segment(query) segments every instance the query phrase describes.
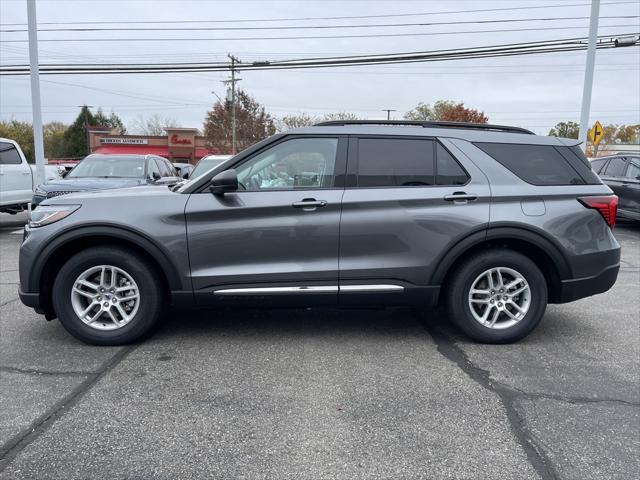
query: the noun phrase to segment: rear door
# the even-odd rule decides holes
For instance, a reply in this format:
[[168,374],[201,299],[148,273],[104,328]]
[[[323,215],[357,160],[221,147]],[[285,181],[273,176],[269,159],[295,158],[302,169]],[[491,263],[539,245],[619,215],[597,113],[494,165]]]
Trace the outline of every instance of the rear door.
[[624,176],[620,185],[618,194],[619,198],[619,209],[629,216],[636,218],[640,218],[640,157],[627,157],[627,164]]
[[375,291],[377,295],[368,297],[369,301],[380,300],[386,302],[400,293],[413,293],[416,298],[433,293],[431,278],[438,261],[447,250],[468,234],[485,228],[489,220],[490,191],[486,177],[466,158],[457,158],[452,152],[456,148],[445,140],[425,137],[355,136],[350,138],[347,183],[343,203],[340,242],[340,275],[341,301],[347,303],[363,298],[359,293]]
[[32,192],[32,172],[30,167],[21,155],[13,143],[5,142],[0,142],[0,202],[5,205],[10,205],[14,203],[26,203],[31,200]]
[[344,179],[347,137],[335,136],[285,137],[232,167],[236,169],[241,190],[220,196],[211,194],[208,190],[191,195],[186,208],[187,230],[193,286],[197,301],[202,304],[242,299],[292,302],[296,298],[306,301],[313,295],[318,302],[336,303],[338,287],[338,247],[340,210],[344,188],[336,179]]

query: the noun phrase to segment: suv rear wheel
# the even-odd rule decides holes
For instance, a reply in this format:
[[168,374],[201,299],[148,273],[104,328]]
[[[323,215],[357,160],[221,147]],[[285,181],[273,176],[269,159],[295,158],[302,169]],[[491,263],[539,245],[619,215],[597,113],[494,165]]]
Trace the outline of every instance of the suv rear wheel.
[[158,321],[163,303],[162,292],[153,268],[136,256],[123,249],[115,247],[97,247],[82,251],[67,261],[58,274],[54,283],[52,295],[54,308],[63,326],[74,336],[85,342],[96,345],[118,345],[132,342],[146,335]]
[[540,322],[545,312],[547,301],[547,285],[543,274],[531,259],[515,251],[504,249],[492,249],[467,258],[454,272],[446,294],[447,307],[451,321],[464,333],[472,339],[483,343],[507,343],[519,340],[529,334]]

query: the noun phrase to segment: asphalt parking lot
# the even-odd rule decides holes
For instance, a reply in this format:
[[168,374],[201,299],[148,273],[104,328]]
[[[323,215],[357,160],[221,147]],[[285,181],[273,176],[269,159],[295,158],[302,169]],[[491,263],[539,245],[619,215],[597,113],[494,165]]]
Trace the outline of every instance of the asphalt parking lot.
[[640,477],[640,227],[616,226],[616,235],[623,247],[623,262],[618,282],[610,292],[570,304],[550,306],[541,326],[522,343],[505,346],[476,345],[466,341],[451,330],[440,312],[419,315],[408,309],[370,310],[267,310],[178,312],[147,342],[129,347],[105,348],[85,346],[66,333],[57,321],[48,322],[20,303],[17,296],[19,231],[25,216],[0,216],[0,478],[88,479],[93,478],[275,478],[308,479],[340,478],[529,479],[627,479]]

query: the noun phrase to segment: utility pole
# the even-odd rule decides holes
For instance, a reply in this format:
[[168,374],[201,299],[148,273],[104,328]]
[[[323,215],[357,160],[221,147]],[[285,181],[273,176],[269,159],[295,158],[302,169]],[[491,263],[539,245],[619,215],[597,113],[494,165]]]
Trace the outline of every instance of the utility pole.
[[586,140],[589,127],[588,125],[590,112],[595,62],[596,47],[599,15],[600,0],[592,0],[591,6],[588,47],[584,81],[579,133],[579,138],[583,151],[586,151],[587,144]]
[[236,90],[235,85],[237,81],[242,79],[235,76],[236,70],[236,63],[241,63],[238,58],[228,53],[228,57],[231,62],[230,68],[231,74],[231,79],[224,82],[224,83],[231,84],[231,89],[232,123],[232,154],[235,155],[237,150],[237,132],[236,109]]
[[390,109],[384,109],[381,111],[386,111],[387,113],[387,120],[390,120],[390,113],[393,112],[397,111],[398,110]]
[[44,171],[44,156],[43,133],[40,90],[38,50],[37,35],[37,28],[36,5],[35,0],[27,0],[28,28],[28,36],[30,67],[30,72],[31,94],[34,137],[34,145],[36,168],[36,182],[33,187],[46,181]]

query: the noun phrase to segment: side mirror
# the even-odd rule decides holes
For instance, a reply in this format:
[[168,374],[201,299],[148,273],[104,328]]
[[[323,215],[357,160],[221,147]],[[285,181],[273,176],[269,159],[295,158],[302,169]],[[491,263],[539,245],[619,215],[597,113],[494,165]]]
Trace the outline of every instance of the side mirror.
[[224,193],[238,191],[238,183],[237,174],[235,169],[230,169],[219,173],[211,180],[209,188],[210,192],[215,195],[223,195]]
[[154,182],[158,181],[161,177],[159,173],[155,171],[154,170],[151,174],[150,179],[153,183]]
[[185,172],[182,176],[183,179],[188,179],[190,175],[189,176],[189,172]]

